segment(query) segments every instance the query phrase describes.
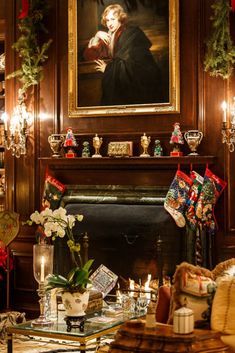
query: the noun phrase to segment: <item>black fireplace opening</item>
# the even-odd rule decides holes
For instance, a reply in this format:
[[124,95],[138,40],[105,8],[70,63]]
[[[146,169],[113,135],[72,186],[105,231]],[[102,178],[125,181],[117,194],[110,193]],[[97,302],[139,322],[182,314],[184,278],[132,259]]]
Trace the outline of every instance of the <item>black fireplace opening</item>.
[[[184,260],[185,230],[178,227],[170,215],[164,208],[164,201],[166,190],[156,187],[110,186],[73,186],[69,185],[60,205],[65,207],[68,214],[82,214],[84,217],[82,222],[77,222],[74,228],[74,234],[81,242],[85,232],[88,236],[88,257],[94,259],[93,270],[96,270],[102,263],[121,278],[145,281],[150,273],[153,280],[162,275],[171,277],[174,273],[176,265]],[[66,275],[71,266],[70,257],[65,243],[60,241],[55,244],[55,271]]]

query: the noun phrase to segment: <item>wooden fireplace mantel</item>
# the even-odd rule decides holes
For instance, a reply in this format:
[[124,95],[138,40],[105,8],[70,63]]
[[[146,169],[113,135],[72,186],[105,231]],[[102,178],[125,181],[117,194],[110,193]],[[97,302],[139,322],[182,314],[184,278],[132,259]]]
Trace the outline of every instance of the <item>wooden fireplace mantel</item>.
[[216,156],[186,156],[178,157],[164,156],[159,157],[154,157],[144,158],[138,157],[114,158],[110,157],[94,158],[84,158],[80,157],[74,158],[64,158],[66,157],[57,158],[43,157],[39,158],[42,165],[48,165],[52,170],[67,169],[75,170],[78,169],[120,169],[118,168],[127,169],[162,169],[166,168],[174,169],[179,164],[183,166],[192,164],[194,166],[205,166],[206,164],[211,165],[215,164]]
[[40,172],[41,188],[43,188],[46,170],[63,183],[68,185],[72,184],[87,185],[117,185],[152,186],[169,187],[175,172],[179,167],[188,174],[191,168],[204,175],[206,165],[211,166],[215,163],[217,157],[211,156],[187,156],[179,157],[163,156],[161,157],[154,157],[144,158],[138,157],[116,158],[109,157],[95,158],[84,158],[80,157],[74,158],[64,158],[66,157],[57,158],[43,157],[39,158],[40,162]]

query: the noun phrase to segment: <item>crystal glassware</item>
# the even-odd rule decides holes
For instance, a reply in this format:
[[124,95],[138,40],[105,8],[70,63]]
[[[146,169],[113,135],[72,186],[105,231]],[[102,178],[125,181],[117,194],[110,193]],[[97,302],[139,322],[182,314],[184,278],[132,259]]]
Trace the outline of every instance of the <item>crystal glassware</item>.
[[35,325],[42,326],[48,326],[54,323],[46,317],[46,293],[45,289],[46,283],[46,278],[48,275],[53,273],[53,264],[54,246],[47,244],[35,244],[33,247],[33,271],[35,280],[39,283],[39,287],[37,291],[40,298],[39,302],[40,308],[40,317],[32,321],[32,325],[37,326]]
[[146,314],[148,304],[148,300],[145,295],[144,297],[143,295],[142,297],[142,295],[138,297],[136,301],[136,311],[140,313],[140,312],[144,312],[142,313]]

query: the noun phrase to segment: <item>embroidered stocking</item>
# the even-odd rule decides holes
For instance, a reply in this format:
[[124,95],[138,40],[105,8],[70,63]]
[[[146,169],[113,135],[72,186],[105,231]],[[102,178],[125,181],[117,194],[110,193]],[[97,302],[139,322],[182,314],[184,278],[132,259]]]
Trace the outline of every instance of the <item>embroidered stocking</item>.
[[164,207],[171,215],[179,227],[184,227],[186,222],[185,220],[184,213],[185,206],[188,198],[188,193],[190,188],[192,184],[192,181],[186,174],[179,170],[177,170],[176,174],[167,193],[166,198],[164,203]]
[[206,169],[204,177],[204,180],[199,198],[195,207],[196,217],[200,226],[203,228],[207,229],[210,233],[214,233],[215,229],[216,229],[217,225],[214,214],[214,208],[217,201],[219,197],[222,193],[227,184],[227,183],[218,177],[214,174],[207,168]]
[[195,171],[191,171],[190,173],[190,177],[192,181],[192,184],[190,188],[188,198],[186,204],[185,217],[188,225],[192,230],[196,230],[197,225],[197,221],[195,213],[195,206],[198,200],[202,187],[204,178],[196,172]]

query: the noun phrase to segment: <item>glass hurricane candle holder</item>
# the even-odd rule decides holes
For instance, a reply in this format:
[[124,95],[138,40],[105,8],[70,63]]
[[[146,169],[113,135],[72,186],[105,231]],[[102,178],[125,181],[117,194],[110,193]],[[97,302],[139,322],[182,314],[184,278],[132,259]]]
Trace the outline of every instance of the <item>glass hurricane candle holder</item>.
[[40,316],[32,322],[32,325],[44,326],[48,326],[54,323],[51,320],[47,319],[45,314],[46,302],[46,294],[45,290],[46,282],[46,278],[48,275],[53,273],[53,266],[54,246],[46,244],[37,244],[33,246],[33,271],[35,280],[39,283],[39,287],[37,291],[40,298],[39,302],[40,308]]

